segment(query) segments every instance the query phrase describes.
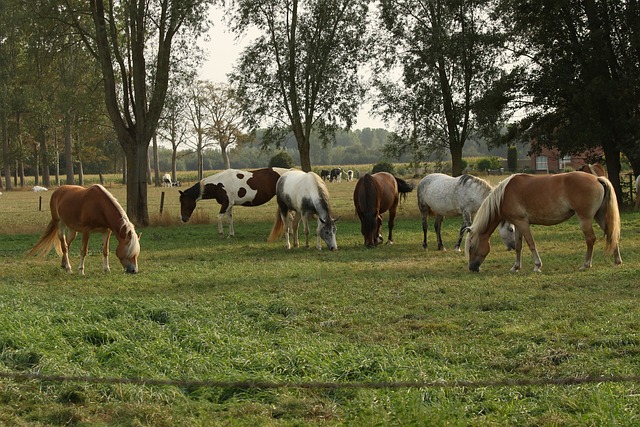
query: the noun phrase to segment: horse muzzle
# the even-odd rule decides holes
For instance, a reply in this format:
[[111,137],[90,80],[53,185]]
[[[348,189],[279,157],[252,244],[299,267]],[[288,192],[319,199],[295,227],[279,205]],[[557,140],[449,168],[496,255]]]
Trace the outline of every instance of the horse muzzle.
[[138,271],[137,266],[133,265],[128,265],[125,269],[125,273],[132,274],[136,274]]
[[181,216],[181,220],[186,223],[187,222],[189,221],[190,217],[188,216]]
[[480,264],[481,263],[473,261],[475,262],[470,262],[468,267],[470,272],[479,273],[480,269]]

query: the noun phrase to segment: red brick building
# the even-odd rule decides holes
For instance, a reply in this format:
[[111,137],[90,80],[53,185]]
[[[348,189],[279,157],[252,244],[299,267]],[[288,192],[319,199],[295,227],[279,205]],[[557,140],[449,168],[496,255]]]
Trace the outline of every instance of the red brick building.
[[602,156],[600,150],[584,152],[577,155],[569,156],[561,156],[557,149],[551,150],[545,147],[543,147],[540,153],[531,155],[530,160],[530,168],[537,173],[555,173],[564,172],[567,168],[571,168],[573,170],[577,170],[585,164],[589,163],[588,159],[598,155]]

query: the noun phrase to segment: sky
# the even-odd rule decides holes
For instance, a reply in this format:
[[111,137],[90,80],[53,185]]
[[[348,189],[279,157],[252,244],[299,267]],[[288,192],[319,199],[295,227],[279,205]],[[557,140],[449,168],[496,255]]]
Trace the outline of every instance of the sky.
[[[222,20],[222,15],[221,11],[217,9],[212,9],[212,16],[213,26],[209,32],[209,40],[200,42],[200,46],[204,48],[207,59],[200,71],[200,78],[204,80],[208,80],[212,82],[219,83],[228,81],[226,75],[231,72],[233,67],[243,48],[251,40],[248,36],[237,41],[232,33],[225,31],[225,26]],[[364,104],[357,118],[357,123],[352,127],[355,129],[362,129],[367,127],[374,128],[387,128],[383,122],[378,118],[369,114],[370,105]]]

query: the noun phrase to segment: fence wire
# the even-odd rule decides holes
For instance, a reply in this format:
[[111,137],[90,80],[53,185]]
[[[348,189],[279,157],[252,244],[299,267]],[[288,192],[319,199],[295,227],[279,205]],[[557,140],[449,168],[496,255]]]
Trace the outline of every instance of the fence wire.
[[353,382],[277,382],[248,380],[244,381],[188,380],[141,378],[126,378],[81,376],[47,375],[35,373],[22,373],[0,372],[0,378],[12,380],[19,382],[31,381],[50,382],[68,382],[94,384],[127,384],[145,386],[173,386],[183,388],[201,388],[270,389],[393,389],[416,388],[446,389],[461,388],[485,388],[529,386],[570,386],[588,384],[621,383],[640,383],[640,376],[594,376],[550,378],[526,378],[464,381],[466,380],[446,381],[442,380],[428,381]]

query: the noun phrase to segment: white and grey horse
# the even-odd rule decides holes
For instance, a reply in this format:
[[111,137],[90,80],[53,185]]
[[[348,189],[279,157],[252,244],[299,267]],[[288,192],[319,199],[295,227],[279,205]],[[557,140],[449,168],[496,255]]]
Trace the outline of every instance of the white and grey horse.
[[[435,227],[438,243],[438,250],[445,250],[441,236],[441,227],[444,217],[462,215],[463,219],[455,249],[459,253],[464,232],[471,223],[472,216],[477,212],[485,198],[491,193],[493,187],[486,181],[472,175],[462,175],[455,178],[441,173],[433,173],[425,176],[420,182],[417,190],[418,204],[422,216],[423,238],[423,248],[427,250],[427,238],[428,218],[429,214],[435,215]],[[502,222],[499,227],[500,235],[508,250],[515,249],[515,230],[513,225],[507,222]]]
[[[313,172],[305,172],[297,170],[293,170],[283,174],[276,183],[276,195],[278,207],[278,213],[268,240],[273,241],[285,231],[286,248],[291,249],[289,234],[293,231],[294,241],[294,246],[299,246],[298,233],[299,222],[302,218],[306,239],[306,247],[309,247],[309,231],[308,218],[313,215],[317,215],[317,249],[321,251],[321,243],[323,239],[331,251],[337,250],[336,235],[336,220],[331,217],[330,203],[327,187],[321,178]],[[294,213],[294,217],[289,213]]]

